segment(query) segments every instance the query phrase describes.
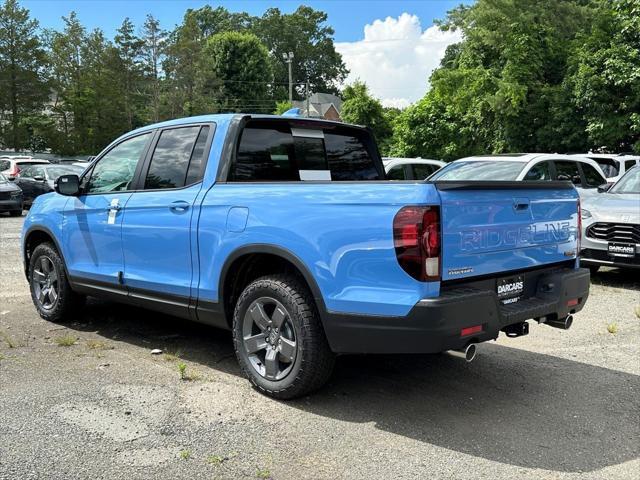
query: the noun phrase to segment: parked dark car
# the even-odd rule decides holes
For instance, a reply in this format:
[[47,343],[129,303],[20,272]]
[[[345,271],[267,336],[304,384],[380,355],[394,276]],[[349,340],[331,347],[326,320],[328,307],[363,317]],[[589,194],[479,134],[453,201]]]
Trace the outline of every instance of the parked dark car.
[[69,174],[75,174],[79,175],[83,171],[82,167],[70,165],[43,164],[45,165],[34,165],[26,167],[21,171],[20,176],[15,179],[15,184],[19,186],[22,190],[24,199],[24,205],[26,208],[30,207],[35,199],[40,195],[54,191],[54,182],[59,176]]
[[19,216],[22,214],[23,204],[23,195],[21,189],[16,185],[8,180],[6,176],[0,173],[0,212],[8,212],[12,216]]

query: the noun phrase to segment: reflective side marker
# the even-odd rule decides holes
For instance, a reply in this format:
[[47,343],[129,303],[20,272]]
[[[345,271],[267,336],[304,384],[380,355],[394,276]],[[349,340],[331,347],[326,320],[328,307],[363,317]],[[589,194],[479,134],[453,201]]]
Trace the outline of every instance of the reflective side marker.
[[470,335],[477,333],[482,332],[483,328],[481,324],[476,326],[468,327],[462,329],[461,332],[461,337],[467,336]]

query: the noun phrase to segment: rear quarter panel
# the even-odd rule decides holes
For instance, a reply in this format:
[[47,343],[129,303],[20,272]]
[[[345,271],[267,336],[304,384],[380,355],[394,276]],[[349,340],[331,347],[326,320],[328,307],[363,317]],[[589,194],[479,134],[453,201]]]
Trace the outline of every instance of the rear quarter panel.
[[[316,281],[328,311],[393,316],[403,316],[422,298],[439,295],[439,284],[418,282],[403,271],[396,260],[392,228],[394,216],[402,206],[414,204],[439,204],[438,195],[433,186],[422,183],[377,182],[293,183],[223,183],[213,186],[204,199],[199,222],[199,255],[201,268],[199,279],[199,298],[215,302],[219,300],[219,280],[225,261],[235,250],[248,245],[269,245],[285,250],[298,258]],[[242,211],[246,212],[246,227],[237,218]]]

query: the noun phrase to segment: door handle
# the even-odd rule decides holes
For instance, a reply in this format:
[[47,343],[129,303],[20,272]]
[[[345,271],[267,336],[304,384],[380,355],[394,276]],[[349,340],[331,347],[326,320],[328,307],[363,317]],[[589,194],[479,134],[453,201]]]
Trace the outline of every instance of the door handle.
[[189,209],[190,205],[189,203],[182,201],[177,201],[170,204],[169,208],[172,212],[177,213],[181,213],[185,212]]
[[122,207],[119,205],[111,205],[105,209],[108,211],[120,211]]

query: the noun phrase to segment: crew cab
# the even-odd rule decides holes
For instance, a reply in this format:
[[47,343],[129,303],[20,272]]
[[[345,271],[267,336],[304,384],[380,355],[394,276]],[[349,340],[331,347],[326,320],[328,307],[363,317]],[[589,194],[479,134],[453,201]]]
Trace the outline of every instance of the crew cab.
[[494,339],[503,331],[509,336],[525,335],[529,319],[566,329],[588,298],[590,270],[579,268],[580,215],[578,194],[570,182],[475,182],[387,181],[380,156],[369,129],[321,120],[236,114],[189,117],[148,126],[124,135],[107,147],[81,175],[63,175],[57,180],[56,192],[38,196],[25,220],[22,237],[23,261],[35,308],[46,320],[63,321],[86,295],[104,297],[231,330],[240,367],[255,387],[276,398],[293,398],[318,388],[329,378],[337,353],[430,353],[461,349],[470,360],[478,343]]

